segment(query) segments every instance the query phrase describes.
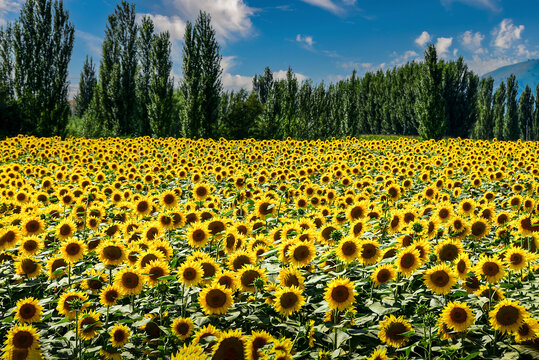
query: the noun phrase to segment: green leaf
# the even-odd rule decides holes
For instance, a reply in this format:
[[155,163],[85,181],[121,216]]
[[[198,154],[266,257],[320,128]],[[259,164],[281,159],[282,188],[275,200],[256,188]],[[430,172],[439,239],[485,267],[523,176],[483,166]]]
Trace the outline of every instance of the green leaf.
[[476,353],[472,353],[467,356],[461,360],[470,360],[476,357],[481,353],[477,352],[474,352]]

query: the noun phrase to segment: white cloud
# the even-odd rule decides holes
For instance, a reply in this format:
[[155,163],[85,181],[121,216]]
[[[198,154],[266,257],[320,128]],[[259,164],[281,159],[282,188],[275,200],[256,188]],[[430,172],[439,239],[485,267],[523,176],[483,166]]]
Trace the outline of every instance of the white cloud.
[[537,57],[539,56],[539,50],[533,51],[528,50],[528,49],[525,45],[521,44],[520,44],[518,45],[517,46],[517,56],[520,56],[525,58],[528,59],[532,58]]
[[303,47],[307,48],[308,49],[312,49],[315,42],[313,41],[313,37],[311,36],[302,36],[301,34],[297,34],[296,39],[296,41],[303,45]]
[[498,5],[498,0],[441,0],[441,1],[444,6],[448,6],[454,2],[459,2],[475,7],[480,8],[484,8],[495,12],[499,12],[503,9]]
[[18,11],[24,0],[0,0],[0,25],[4,25],[8,22],[7,21],[8,14]]
[[335,14],[341,14],[343,10],[342,8],[338,6],[331,0],[300,0],[304,2],[312,5],[329,11]]
[[176,38],[182,26],[178,20],[189,20],[193,23],[196,19],[200,10],[208,12],[211,16],[212,25],[216,31],[216,34],[219,41],[234,40],[240,37],[246,37],[251,34],[253,30],[253,26],[250,18],[254,15],[257,10],[248,6],[243,0],[177,0],[167,1],[163,0],[162,4],[167,14],[176,14],[168,19],[169,25],[177,29]]
[[440,57],[444,57],[448,55],[449,49],[452,44],[453,37],[446,38],[444,37],[438,37],[435,45],[437,52]]
[[168,31],[170,35],[171,41],[178,40],[183,40],[186,24],[186,22],[177,16],[171,16],[148,14],[137,14],[137,22],[144,16],[150,17],[154,24],[155,28],[157,32],[163,32]]
[[423,47],[431,40],[431,36],[427,31],[423,31],[419,37],[415,39],[415,42],[418,46]]
[[76,30],[75,37],[84,40],[87,49],[90,53],[96,57],[101,57],[102,51],[102,45],[103,39],[100,37],[84,31],[80,30]]
[[480,75],[487,73],[496,69],[500,67],[512,64],[519,62],[517,59],[504,56],[494,57],[481,57],[478,55],[473,55],[472,59],[467,59],[466,62],[470,69]]
[[391,61],[391,65],[398,66],[402,65],[406,63],[411,60],[413,61],[417,59],[419,59],[419,54],[413,50],[409,50],[404,52],[404,53],[400,55],[396,52],[393,52],[390,56],[394,58],[395,59]]
[[482,53],[485,51],[481,46],[482,40],[484,39],[484,35],[479,32],[473,33],[473,32],[469,30],[465,32],[464,32],[461,39],[462,44],[467,48],[472,51],[476,53]]
[[252,77],[235,74],[231,74],[230,71],[237,65],[236,56],[223,56],[221,63],[222,71],[223,69],[222,82],[224,88],[230,90],[237,90],[241,88],[245,88],[248,90],[252,90]]
[[495,35],[494,46],[502,50],[510,48],[515,40],[519,40],[521,38],[521,34],[524,29],[524,25],[515,26],[512,19],[503,19],[498,28],[493,29],[493,35]]
[[[288,70],[280,70],[272,73],[275,80],[281,80],[286,79],[287,71]],[[299,83],[302,83],[303,81],[308,79],[307,76],[304,75],[300,73],[293,73]]]

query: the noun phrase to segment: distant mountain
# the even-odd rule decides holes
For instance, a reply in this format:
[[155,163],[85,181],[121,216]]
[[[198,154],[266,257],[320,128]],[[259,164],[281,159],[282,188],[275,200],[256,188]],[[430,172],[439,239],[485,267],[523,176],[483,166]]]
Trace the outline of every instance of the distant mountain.
[[499,85],[501,81],[505,81],[511,74],[515,74],[519,87],[519,95],[524,89],[527,83],[532,88],[532,92],[535,96],[535,91],[536,87],[539,82],[539,58],[534,60],[530,60],[523,62],[501,67],[493,71],[483,75],[484,78],[492,76],[495,81],[494,85],[495,89]]

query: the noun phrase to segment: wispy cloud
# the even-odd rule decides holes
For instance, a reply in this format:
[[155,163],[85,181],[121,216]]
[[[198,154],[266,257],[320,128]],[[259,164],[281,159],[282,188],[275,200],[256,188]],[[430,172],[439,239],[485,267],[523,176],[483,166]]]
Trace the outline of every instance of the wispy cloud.
[[495,37],[494,42],[494,46],[500,49],[509,49],[515,41],[521,39],[521,34],[524,29],[524,25],[515,26],[512,19],[504,19],[497,28],[493,29],[493,34]]
[[461,37],[461,43],[469,50],[474,52],[475,53],[483,53],[485,50],[481,47],[483,39],[485,38],[485,36],[479,32],[473,33],[472,31],[468,30],[463,33]]
[[311,5],[322,8],[335,14],[341,14],[343,10],[340,6],[336,5],[332,0],[300,0]]
[[76,38],[79,38],[83,40],[85,45],[87,49],[90,54],[96,57],[101,57],[102,51],[102,46],[103,38],[87,32],[77,29],[75,34]]
[[477,8],[481,8],[489,10],[493,12],[501,12],[502,10],[498,0],[441,0],[442,5],[446,6],[447,7],[451,5],[452,3],[457,2],[463,3]]
[[[287,71],[288,70],[279,70],[272,73],[275,80],[281,80],[286,79]],[[309,78],[305,75],[300,73],[294,73],[295,78],[297,79],[299,83],[301,83]]]
[[0,25],[4,25],[7,23],[8,19],[8,15],[10,14],[18,11],[24,1],[25,0],[0,0]]
[[415,42],[418,46],[423,47],[429,42],[431,41],[431,36],[427,31],[423,31],[415,40]]
[[296,42],[300,43],[302,46],[303,47],[309,50],[312,50],[313,48],[314,43],[315,43],[312,36],[297,34],[296,38]]
[[453,39],[452,37],[438,37],[435,45],[436,49],[437,52],[440,57],[445,57],[447,56],[449,52],[449,48],[451,47]]

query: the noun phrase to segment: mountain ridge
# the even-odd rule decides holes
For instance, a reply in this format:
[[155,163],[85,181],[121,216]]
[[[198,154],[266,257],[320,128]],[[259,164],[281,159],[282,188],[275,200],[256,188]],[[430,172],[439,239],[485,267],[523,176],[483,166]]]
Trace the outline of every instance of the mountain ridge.
[[518,90],[519,94],[524,91],[526,85],[529,85],[535,95],[536,86],[539,84],[539,59],[529,59],[529,60],[522,62],[504,66],[487,73],[482,76],[482,78],[488,78],[490,75],[494,80],[494,87],[496,88],[501,82],[506,80],[511,74],[514,74],[519,86]]

